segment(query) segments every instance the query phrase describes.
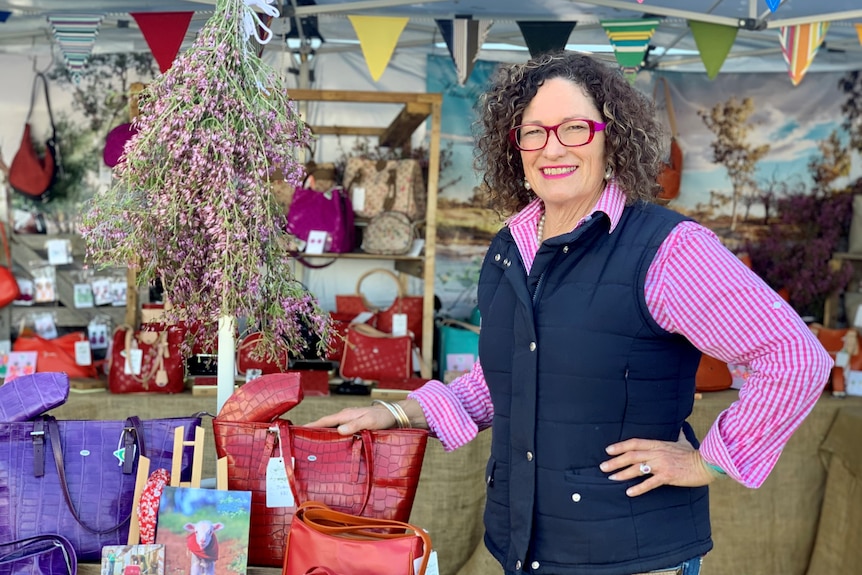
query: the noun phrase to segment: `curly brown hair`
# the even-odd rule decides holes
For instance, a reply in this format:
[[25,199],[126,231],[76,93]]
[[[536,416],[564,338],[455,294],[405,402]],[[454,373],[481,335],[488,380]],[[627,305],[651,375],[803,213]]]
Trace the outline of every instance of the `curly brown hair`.
[[657,182],[665,152],[662,125],[657,119],[653,102],[630,84],[617,70],[587,55],[571,52],[553,52],[540,55],[523,64],[500,66],[490,86],[478,102],[477,141],[474,162],[475,169],[481,174],[491,207],[505,214],[513,214],[525,207],[535,196],[524,188],[524,173],[520,154],[508,138],[510,129],[521,123],[524,111],[545,81],[554,78],[568,79],[584,89],[602,115],[602,120],[607,123],[605,130],[605,153],[619,185],[626,195],[628,205],[640,200],[653,201],[661,188]]

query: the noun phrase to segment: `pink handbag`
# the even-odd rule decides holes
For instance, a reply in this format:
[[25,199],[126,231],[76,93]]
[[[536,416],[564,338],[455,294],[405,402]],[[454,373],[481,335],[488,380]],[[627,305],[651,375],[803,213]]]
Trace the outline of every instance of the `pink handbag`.
[[306,242],[310,232],[314,230],[324,231],[329,234],[329,242],[324,251],[332,253],[345,253],[354,251],[355,241],[354,214],[351,202],[342,188],[337,187],[325,192],[318,192],[311,189],[299,187],[295,190],[287,216],[287,232]]

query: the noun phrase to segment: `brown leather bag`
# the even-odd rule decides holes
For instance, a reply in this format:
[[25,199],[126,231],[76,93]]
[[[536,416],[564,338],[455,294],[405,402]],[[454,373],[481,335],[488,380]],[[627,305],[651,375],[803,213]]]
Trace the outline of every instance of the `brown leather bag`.
[[730,388],[732,384],[732,376],[726,362],[703,353],[696,374],[696,391],[703,392],[721,391]]
[[[37,73],[34,79],[31,95],[30,107],[28,113],[20,146],[13,159],[9,168],[8,179],[10,185],[14,190],[31,199],[43,201],[47,198],[59,167],[58,154],[56,143],[56,130],[50,103],[47,78],[41,73]],[[30,119],[32,115],[37,89],[37,85],[40,80],[43,84],[46,103],[51,124],[51,137],[46,141],[45,152],[41,155],[35,150],[32,139]]]
[[658,181],[663,190],[658,194],[657,199],[669,201],[679,196],[683,164],[683,153],[678,141],[678,132],[674,110],[668,82],[665,78],[659,77],[654,89],[658,89],[658,82],[662,82],[664,86],[665,102],[669,122],[671,130],[671,135],[669,163],[665,163],[662,171],[659,176]]
[[[809,329],[815,334],[820,342],[833,359],[837,359],[839,353],[845,353],[847,357],[846,369],[856,371],[862,370],[862,349],[860,349],[858,331],[854,328],[826,328],[817,323],[809,325]],[[845,366],[836,365],[832,369],[827,389],[831,388],[833,396],[842,397],[846,395]]]

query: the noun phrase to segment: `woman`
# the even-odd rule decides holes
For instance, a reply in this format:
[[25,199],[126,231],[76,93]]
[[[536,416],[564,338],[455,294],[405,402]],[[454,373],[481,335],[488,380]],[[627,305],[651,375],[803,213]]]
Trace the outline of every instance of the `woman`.
[[[702,226],[654,203],[661,160],[660,128],[652,104],[613,69],[583,54],[555,53],[502,69],[481,102],[477,163],[496,207],[514,214],[492,242],[482,268],[477,296],[483,322],[478,360],[471,372],[446,385],[432,380],[400,403],[412,426],[429,428],[449,451],[463,445],[483,429],[492,426],[492,445],[487,474],[486,545],[508,574],[619,575],[652,572],[697,575],[702,556],[712,548],[706,485],[724,474],[749,487],[761,486],[785,443],[817,401],[833,362],[795,312]],[[738,401],[724,411],[699,445],[686,419],[692,412],[695,374],[702,353],[749,366],[752,372]],[[311,424],[336,427],[343,434],[395,426],[398,411],[376,406],[343,410]]]

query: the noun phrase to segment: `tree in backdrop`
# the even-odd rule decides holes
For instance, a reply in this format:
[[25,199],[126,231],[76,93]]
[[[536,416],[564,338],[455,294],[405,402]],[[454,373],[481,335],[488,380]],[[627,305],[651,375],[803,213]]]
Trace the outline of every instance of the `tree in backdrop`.
[[837,130],[831,133],[829,137],[818,144],[820,155],[816,155],[811,158],[808,165],[814,184],[814,194],[827,194],[831,189],[835,181],[839,178],[849,176],[851,167],[851,156],[849,148],[843,144]]
[[754,110],[754,102],[750,97],[739,100],[732,97],[726,101],[718,103],[710,110],[699,110],[698,114],[709,130],[716,135],[711,145],[714,161],[726,167],[732,186],[730,231],[735,231],[738,217],[738,205],[743,194],[747,193],[756,194],[756,185],[754,175],[756,164],[770,149],[769,145],[754,146],[746,140],[753,126],[746,124]]
[[850,136],[850,147],[855,150],[862,150],[862,71],[850,71],[838,81],[838,89],[845,94],[845,99],[841,106],[841,110],[844,116],[842,127],[846,129]]

